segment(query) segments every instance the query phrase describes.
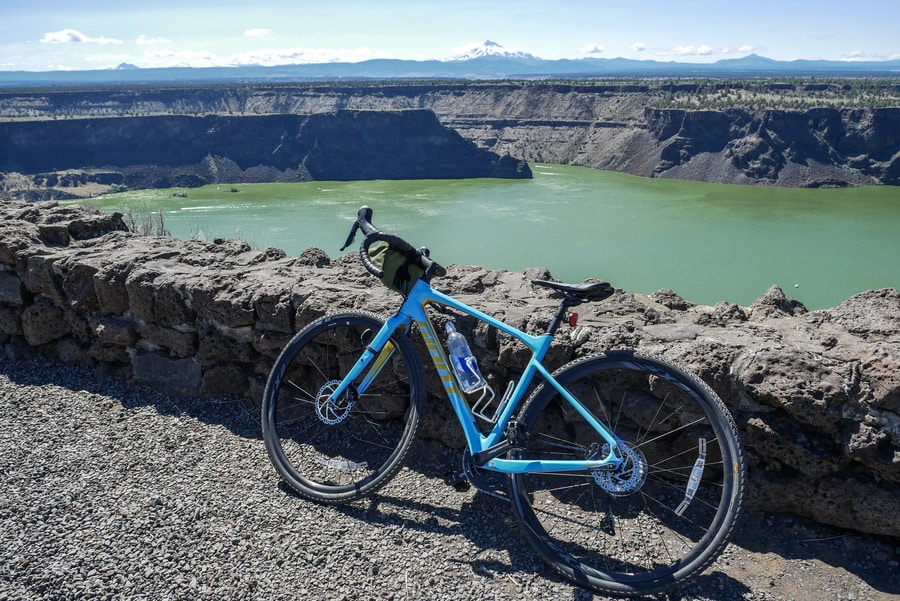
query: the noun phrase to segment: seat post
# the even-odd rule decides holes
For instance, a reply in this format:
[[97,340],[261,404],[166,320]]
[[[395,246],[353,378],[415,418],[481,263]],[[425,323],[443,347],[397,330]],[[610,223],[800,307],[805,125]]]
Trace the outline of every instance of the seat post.
[[553,336],[562,322],[565,318],[566,310],[569,308],[580,305],[582,301],[575,296],[565,295],[564,296],[552,320],[547,329],[547,334]]

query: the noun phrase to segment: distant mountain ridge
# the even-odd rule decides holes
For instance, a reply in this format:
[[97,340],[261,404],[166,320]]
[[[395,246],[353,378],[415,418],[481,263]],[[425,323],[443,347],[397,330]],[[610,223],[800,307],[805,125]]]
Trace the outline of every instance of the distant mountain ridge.
[[845,61],[811,60],[780,61],[752,54],[741,58],[720,60],[713,63],[690,63],[619,58],[592,58],[545,60],[523,52],[507,50],[495,42],[489,41],[446,60],[427,60],[375,59],[357,62],[301,64],[265,66],[140,68],[125,64],[116,69],[83,71],[54,71],[48,72],[0,71],[0,87],[59,85],[126,85],[168,83],[243,83],[346,80],[351,79],[529,79],[621,77],[702,77],[725,78],[760,77],[900,77],[900,60],[878,61]]

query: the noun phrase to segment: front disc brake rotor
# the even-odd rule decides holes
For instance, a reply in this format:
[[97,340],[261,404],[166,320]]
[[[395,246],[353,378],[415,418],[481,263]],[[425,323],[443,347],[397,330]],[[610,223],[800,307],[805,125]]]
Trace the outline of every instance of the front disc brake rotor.
[[356,402],[354,398],[351,390],[346,391],[342,398],[335,402],[332,396],[333,392],[337,389],[341,382],[340,380],[333,380],[328,382],[320,388],[316,398],[316,409],[319,419],[323,422],[330,425],[334,425],[343,421],[349,414]]

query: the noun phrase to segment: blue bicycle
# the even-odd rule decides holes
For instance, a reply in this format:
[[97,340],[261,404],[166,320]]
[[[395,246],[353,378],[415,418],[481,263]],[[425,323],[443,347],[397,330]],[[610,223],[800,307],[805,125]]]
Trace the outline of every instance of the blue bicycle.
[[[605,282],[573,284],[534,280],[533,284],[558,293],[561,304],[542,336],[523,332],[430,287],[431,280],[446,273],[424,249],[416,249],[398,236],[379,231],[372,223],[372,209],[362,207],[343,248],[348,247],[360,229],[365,236],[359,255],[366,269],[405,297],[398,311],[386,319],[357,310],[325,316],[308,325],[289,342],[275,362],[264,393],[262,421],[265,444],[272,463],[286,483],[301,496],[320,503],[348,503],[374,492],[396,475],[418,431],[427,392],[423,366],[410,335],[420,334],[467,441],[457,482],[510,499],[523,533],[539,555],[566,578],[581,586],[616,595],[646,594],[669,588],[708,567],[727,544],[744,501],[746,473],[744,452],[735,422],[718,396],[699,378],[667,360],[633,351],[612,351],[578,358],[551,373],[542,363],[570,307],[610,297],[615,289]],[[468,373],[438,334],[449,323],[483,323],[507,344],[515,344],[531,353],[525,369],[498,394],[470,358]]]

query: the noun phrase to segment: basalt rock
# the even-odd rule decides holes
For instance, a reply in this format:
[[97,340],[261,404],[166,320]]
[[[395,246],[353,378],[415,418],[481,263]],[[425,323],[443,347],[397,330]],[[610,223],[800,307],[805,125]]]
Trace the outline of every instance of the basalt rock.
[[0,142],[6,150],[0,159],[0,171],[30,175],[0,186],[0,194],[6,187],[7,195],[69,190],[94,184],[100,192],[115,184],[135,188],[194,187],[213,183],[278,182],[323,180],[495,178],[528,178],[532,175],[526,162],[482,149],[441,124],[430,110],[365,111],[361,110],[338,110],[309,115],[283,114],[239,117],[216,115],[199,116],[165,115],[134,117],[103,117],[40,122],[0,122]]
[[[333,258],[317,248],[292,258],[275,249],[255,250],[242,243],[223,240],[207,242],[145,237],[125,231],[121,219],[48,204],[0,203],[0,340],[6,361],[34,352],[46,353],[72,364],[103,367],[99,374],[121,373],[130,380],[169,395],[212,397],[233,394],[259,399],[274,358],[291,336],[312,320],[328,312],[353,308],[389,314],[401,300],[363,270],[354,254]],[[699,375],[721,396],[736,417],[746,445],[750,469],[750,506],[773,511],[789,511],[841,527],[900,537],[900,376],[900,294],[895,288],[862,292],[831,309],[810,312],[774,286],[749,308],[722,302],[714,307],[694,306],[669,289],[647,296],[619,292],[605,302],[581,307],[578,326],[562,328],[547,359],[552,369],[573,358],[625,345],[674,359]],[[532,279],[552,277],[544,268],[518,273],[452,265],[435,286],[530,333],[539,334],[552,317],[557,301],[548,290],[531,285]],[[485,376],[499,389],[527,360],[527,352],[465,318],[457,324],[477,353]],[[426,376],[429,399],[423,435],[457,447],[463,443],[432,367]],[[51,223],[69,233],[47,239],[41,228]]]
[[900,111],[893,109],[848,109],[816,108],[803,111],[789,110],[760,110],[732,109],[717,111],[646,109],[645,114],[649,131],[659,147],[658,151],[649,146],[647,150],[660,157],[653,174],[676,178],[741,183],[762,183],[786,186],[825,187],[876,184],[900,185],[900,140],[896,133],[900,124]]
[[[659,107],[662,93],[697,93],[697,83],[663,84],[524,82],[498,82],[381,83],[377,85],[305,83],[232,87],[138,88],[111,93],[103,90],[41,90],[0,93],[0,119],[9,118],[10,124],[0,123],[0,143],[5,148],[25,143],[27,154],[65,159],[41,162],[43,172],[23,175],[11,167],[22,162],[11,152],[0,163],[0,198],[62,198],[133,181],[162,186],[195,185],[213,181],[284,181],[316,176],[315,167],[363,170],[376,167],[387,154],[390,169],[407,169],[403,162],[418,155],[418,141],[393,128],[378,135],[365,135],[349,116],[339,123],[346,128],[336,149],[361,142],[384,146],[378,153],[360,152],[374,163],[353,162],[353,150],[323,162],[324,154],[299,163],[305,141],[294,124],[310,116],[346,109],[367,109],[361,113],[431,110],[439,122],[482,149],[527,161],[577,165],[638,175],[712,182],[812,187],[900,184],[900,107],[854,108],[684,110]],[[151,159],[147,152],[168,139],[166,150],[174,157],[190,155],[190,164],[166,164],[155,170],[141,168],[143,177],[124,169],[66,172],[67,156],[60,155],[70,136],[73,141],[117,140],[124,157]],[[516,161],[490,159],[491,166],[505,172]],[[396,138],[413,143],[394,151]],[[309,132],[332,128],[310,122]],[[205,150],[213,149],[200,165],[195,158]],[[134,115],[161,115],[152,120]]]

